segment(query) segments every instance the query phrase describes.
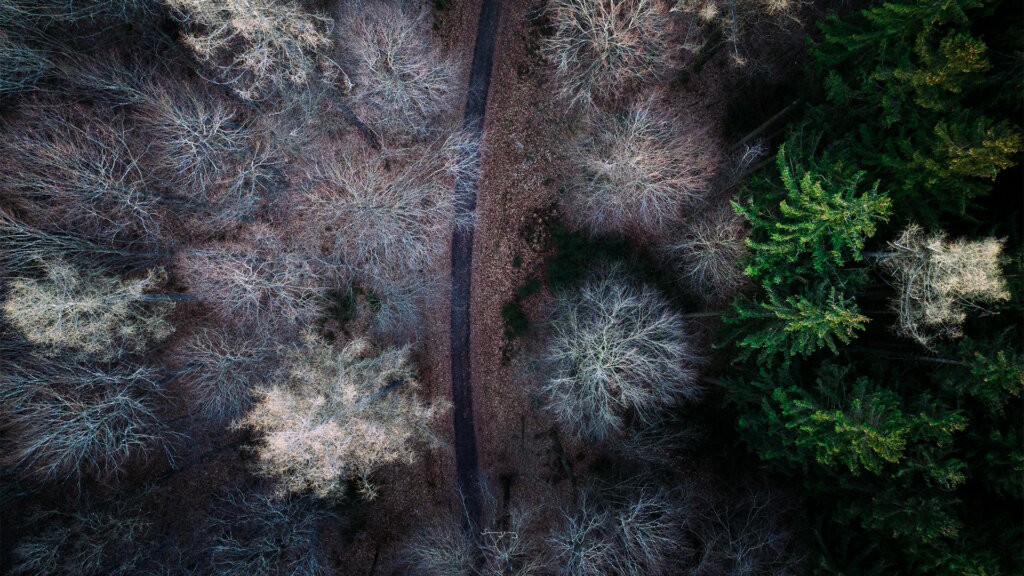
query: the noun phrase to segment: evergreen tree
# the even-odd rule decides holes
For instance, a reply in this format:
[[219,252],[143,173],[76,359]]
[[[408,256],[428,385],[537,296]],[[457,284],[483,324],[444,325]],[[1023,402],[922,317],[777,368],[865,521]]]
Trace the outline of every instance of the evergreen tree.
[[799,355],[806,356],[821,348],[827,347],[834,353],[838,353],[837,342],[848,344],[855,335],[855,330],[863,330],[868,318],[860,313],[854,300],[841,295],[833,288],[826,290],[820,286],[818,290],[784,298],[771,291],[766,291],[767,301],[751,302],[740,299],[735,309],[736,315],[727,320],[734,323],[757,322],[758,328],[745,336],[738,344],[742,348],[741,357],[745,357],[755,350],[759,351],[759,362],[771,362],[775,355],[781,354],[788,358]]
[[822,26],[823,38],[812,49],[816,70],[824,79],[826,100],[810,112],[817,128],[837,137],[848,160],[869,169],[870,176],[886,181],[901,215],[934,224],[948,214],[965,215],[974,200],[987,194],[999,172],[1017,163],[1024,145],[1017,117],[985,93],[1006,91],[998,75],[991,75],[993,58],[1012,61],[1016,46],[998,46],[994,52],[973,24],[985,15],[1007,11],[1000,0],[901,0],[883,3],[842,19],[832,16]]
[[[734,203],[734,209],[748,219],[752,231],[746,242],[751,252],[745,273],[761,282],[761,291],[737,299],[733,314],[726,318],[727,322],[741,326],[739,360],[745,360],[756,350],[759,363],[772,363],[779,354],[788,360],[795,356],[807,356],[824,346],[837,353],[837,343],[849,343],[857,330],[863,330],[868,318],[860,313],[855,300],[845,292],[863,284],[864,277],[860,270],[844,268],[846,264],[862,260],[861,252],[867,239],[875,233],[877,223],[889,217],[889,199],[878,191],[878,182],[865,192],[857,191],[864,174],[823,158],[819,161],[805,160],[813,169],[803,171],[801,158],[787,158],[786,146],[782,146],[777,156],[778,181],[766,180],[757,183],[741,202]],[[798,181],[793,173],[804,174]]]
[[[942,409],[932,404],[917,412],[908,409],[897,393],[875,384],[868,378],[851,376],[851,368],[828,362],[816,369],[812,387],[792,378],[789,370],[765,371],[750,384],[761,392],[763,399],[761,405],[741,418],[741,429],[767,431],[776,447],[764,451],[769,459],[788,461],[801,466],[816,464],[838,476],[844,476],[847,470],[854,477],[866,472],[878,475],[891,473],[892,468],[885,465],[904,462],[915,445],[949,445],[955,433],[963,429],[965,419],[955,411],[938,414]],[[949,477],[946,468],[941,466],[925,471],[934,476]]]
[[[800,151],[793,160],[784,148],[778,156],[779,179],[754,181],[735,208],[751,222],[750,259],[745,272],[760,285],[736,299],[727,321],[733,328],[727,339],[736,359],[734,375],[726,378],[727,398],[736,411],[741,437],[773,471],[802,482],[814,510],[828,514],[819,528],[821,541],[837,548],[819,551],[822,574],[848,570],[855,565],[885,573],[928,574],[993,574],[1020,560],[1005,534],[1015,534],[1013,512],[1003,514],[998,528],[989,528],[976,509],[1020,501],[1024,453],[1019,447],[1024,434],[1020,423],[1022,386],[1020,363],[1012,345],[966,339],[961,347],[939,340],[928,350],[901,342],[891,330],[872,330],[870,339],[854,340],[871,326],[858,301],[882,304],[883,270],[896,269],[918,275],[889,287],[885,294],[904,293],[904,283],[920,288],[940,286],[949,293],[992,291],[1000,305],[988,316],[958,317],[957,332],[988,331],[1004,322],[998,312],[1016,309],[1001,303],[1011,296],[997,266],[1001,244],[994,240],[948,242],[942,235],[927,238],[917,227],[894,240],[894,252],[873,254],[868,267],[860,263],[877,226],[889,216],[889,198],[875,186],[865,193],[857,191],[864,174],[822,155],[816,160]],[[858,559],[855,550],[874,550],[878,561]],[[1019,326],[1010,332],[1019,338]]]
[[799,163],[787,158],[785,145],[778,150],[777,163],[782,188],[757,201],[751,196],[743,203],[734,203],[734,208],[750,221],[752,230],[747,244],[753,253],[746,270],[747,275],[758,278],[767,286],[788,282],[807,274],[825,275],[851,261],[859,261],[865,240],[875,234],[877,222],[886,220],[890,212],[890,200],[878,191],[878,182],[865,192],[858,191],[865,172],[857,171],[850,176],[845,176],[841,165],[825,167],[829,172],[805,170],[798,180],[794,174],[802,171]]
[[[998,177],[1019,161],[1024,144],[1021,134],[1021,4],[994,0],[892,0],[822,23],[808,72],[821,91],[808,93],[809,106],[796,135],[807,126],[826,136],[813,141],[815,153],[792,136],[778,156],[778,178],[754,180],[734,206],[751,224],[747,273],[758,285],[736,299],[722,345],[736,360],[724,382],[742,440],[775,472],[800,484],[815,518],[817,548],[810,563],[814,573],[982,575],[1016,573],[1024,563],[1020,542],[1024,535],[1024,369],[1020,349],[1024,285],[1004,280],[1002,252],[1012,253],[1022,237],[1019,217],[995,224],[1005,241],[992,238],[993,229],[974,226],[981,209],[996,210],[986,197]],[[860,265],[877,227],[890,219],[903,226],[915,223],[971,236],[953,241],[911,225],[904,234],[883,229],[893,252],[877,253]],[[887,299],[895,303],[897,332],[869,320],[860,308],[880,310]]]

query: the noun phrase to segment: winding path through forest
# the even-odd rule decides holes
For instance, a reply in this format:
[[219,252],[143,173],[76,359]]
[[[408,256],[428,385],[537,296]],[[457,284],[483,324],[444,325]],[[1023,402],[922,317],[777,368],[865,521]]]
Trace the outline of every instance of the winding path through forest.
[[[469,224],[458,227],[453,232],[451,248],[452,280],[451,309],[451,377],[455,449],[457,477],[468,522],[478,525],[481,514],[481,498],[478,472],[476,438],[474,426],[470,350],[471,317],[470,310],[473,235],[474,231],[473,218],[480,175],[481,146],[473,146],[465,153],[472,154],[470,170],[463,172],[457,180],[455,188],[457,212],[460,220],[467,220]],[[477,142],[482,142],[485,111],[491,78],[494,48],[501,8],[501,0],[483,0],[478,24],[462,128]]]

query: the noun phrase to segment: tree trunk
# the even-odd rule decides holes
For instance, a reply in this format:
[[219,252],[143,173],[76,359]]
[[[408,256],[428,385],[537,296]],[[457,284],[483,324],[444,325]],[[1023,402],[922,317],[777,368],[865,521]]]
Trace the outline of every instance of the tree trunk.
[[861,252],[861,256],[869,260],[879,261],[896,255],[898,252],[886,251],[875,251],[871,252]]
[[697,312],[681,314],[680,316],[687,319],[694,318],[720,317],[725,311],[706,311],[704,312]]
[[781,110],[752,131],[739,140],[733,147],[734,151],[738,149],[744,144],[756,137],[767,129],[773,124],[784,116],[802,101],[802,99],[797,99]]
[[197,300],[197,296],[193,294],[143,294],[140,298],[140,300],[147,301],[188,301]]

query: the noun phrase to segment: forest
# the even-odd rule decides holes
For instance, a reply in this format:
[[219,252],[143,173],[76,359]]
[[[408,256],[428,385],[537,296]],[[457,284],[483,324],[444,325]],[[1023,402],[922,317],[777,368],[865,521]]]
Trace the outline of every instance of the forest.
[[1024,571],[1024,3],[1004,0],[0,0],[0,573],[15,576],[1014,576]]

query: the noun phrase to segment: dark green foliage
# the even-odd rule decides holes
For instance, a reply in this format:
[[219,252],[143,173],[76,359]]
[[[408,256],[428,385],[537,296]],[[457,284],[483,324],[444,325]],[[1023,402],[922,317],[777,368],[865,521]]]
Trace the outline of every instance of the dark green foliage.
[[[965,419],[957,413],[933,414],[935,406],[926,405],[917,410],[905,406],[897,394],[873,383],[868,377],[851,377],[849,368],[825,361],[816,371],[812,386],[794,380],[789,370],[764,371],[749,383],[762,394],[761,406],[740,419],[740,428],[768,434],[759,440],[764,446],[758,451],[766,459],[788,462],[801,467],[814,463],[831,473],[859,475],[866,472],[878,475],[891,473],[890,464],[901,463],[916,445],[941,446],[951,443],[952,434],[963,429]],[[943,468],[928,471],[947,485],[956,485],[963,474],[950,474]]]
[[966,433],[970,468],[974,477],[979,480],[985,491],[1001,497],[1020,498],[1024,493],[1024,423],[1020,416],[1024,400],[1024,359],[1020,353],[1019,334],[1010,332],[1008,338],[1002,335],[988,341],[977,341],[967,337],[957,345],[950,345],[945,351],[953,361],[943,364],[934,377],[942,390],[973,415],[973,425]]
[[[949,215],[968,215],[973,201],[986,195],[999,172],[1019,162],[1023,145],[1018,114],[1002,102],[1007,92],[1016,93],[1014,108],[1020,105],[1019,55],[1019,35],[991,34],[980,25],[990,18],[1001,18],[1000,27],[1020,23],[1019,4],[997,0],[901,0],[883,3],[840,19],[832,15],[821,27],[824,36],[811,51],[827,97],[809,113],[815,127],[836,139],[836,146],[852,161],[886,183],[901,217],[931,224],[947,219]],[[994,70],[994,60],[1005,68]]]
[[1024,397],[1024,363],[1011,340],[1000,339],[986,346],[967,337],[957,345],[954,354],[962,360],[951,365],[962,367],[960,377],[949,379],[945,385],[959,397],[981,403],[992,415],[1003,414],[1007,408]]
[[741,348],[741,358],[745,358],[753,351],[758,351],[759,362],[770,363],[775,354],[781,354],[788,358],[795,356],[807,356],[819,349],[827,347],[834,353],[838,352],[837,343],[848,344],[855,335],[854,330],[863,330],[868,318],[859,313],[856,303],[851,299],[838,294],[834,288],[825,292],[820,287],[817,291],[782,298],[770,291],[765,291],[766,301],[754,302],[740,299],[735,306],[735,318],[729,318],[730,322],[757,325],[757,329],[746,334],[738,343]]
[[[778,357],[808,356],[823,347],[838,353],[837,343],[848,344],[857,331],[863,330],[869,318],[860,313],[856,301],[846,292],[864,283],[864,275],[858,270],[849,270],[844,265],[862,260],[861,253],[866,241],[875,233],[877,224],[889,217],[889,199],[879,192],[877,183],[864,193],[858,191],[864,173],[821,159],[789,158],[783,145],[777,156],[778,181],[770,178],[755,183],[740,202],[734,202],[734,208],[750,222],[751,232],[747,242],[751,254],[745,273],[760,282],[761,288],[751,295],[742,296],[736,300],[733,313],[725,321],[741,326],[738,342],[740,359],[746,359],[755,351],[759,363],[770,364]],[[803,170],[802,165],[812,165],[812,170]],[[803,174],[798,181],[793,172]]]
[[[811,74],[822,88],[779,155],[775,174],[751,182],[733,207],[749,219],[751,256],[745,271],[758,285],[735,300],[720,347],[736,361],[726,381],[726,400],[735,411],[741,438],[771,470],[803,485],[809,512],[818,519],[812,572],[823,574],[901,574],[986,575],[1019,573],[1024,557],[1019,543],[1024,535],[1024,366],[1021,359],[1020,282],[1011,301],[989,311],[969,313],[962,341],[945,340],[929,351],[885,328],[892,321],[885,309],[892,291],[864,251],[884,252],[895,231],[885,225],[916,222],[990,237],[994,228],[1009,236],[1011,254],[1022,236],[1020,221],[977,226],[975,217],[990,209],[986,196],[999,174],[1019,161],[1022,142],[1019,125],[1021,68],[1012,55],[1020,53],[1020,6],[981,0],[899,0],[824,23]],[[799,137],[807,129],[823,134],[818,140]]]
[[[1019,418],[988,418],[935,385],[950,376],[962,382],[972,368],[956,363],[931,374],[926,364],[888,362],[845,349],[841,360],[764,369],[752,377],[736,377],[728,381],[731,401],[737,410],[741,437],[776,472],[793,476],[804,484],[811,510],[830,519],[821,525],[822,538],[829,541],[841,534],[878,547],[878,557],[894,573],[931,574],[961,574],[955,567],[991,573],[1014,566],[1021,560],[1019,548],[1001,548],[975,535],[978,530],[999,534],[1018,532],[1022,466]],[[975,515],[979,506],[1006,510],[1011,515],[997,526]],[[819,550],[823,564],[836,550]],[[837,569],[854,559],[833,559]],[[1022,414],[1018,398],[1012,414]],[[935,389],[914,391],[915,386]]]

